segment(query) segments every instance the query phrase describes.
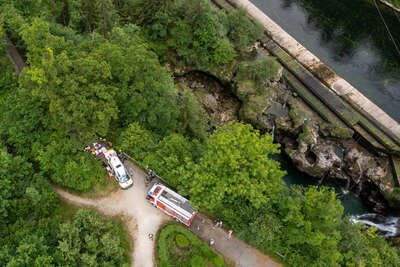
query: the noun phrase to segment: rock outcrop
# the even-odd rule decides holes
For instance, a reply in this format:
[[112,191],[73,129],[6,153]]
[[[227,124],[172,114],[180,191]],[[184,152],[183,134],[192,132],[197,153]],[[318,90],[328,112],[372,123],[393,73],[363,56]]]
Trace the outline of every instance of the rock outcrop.
[[[368,150],[368,146],[364,146],[353,138],[354,131],[339,121],[334,124],[326,122],[314,111],[287,85],[282,77],[283,67],[278,67],[274,75],[264,80],[257,80],[238,74],[238,70],[229,69],[229,75],[224,76],[216,86],[215,81],[221,79],[221,75],[217,75],[205,72],[190,72],[180,78],[192,89],[209,114],[211,118],[218,118],[220,124],[236,118],[251,124],[263,132],[273,132],[276,141],[282,144],[285,152],[299,170],[317,179],[322,178],[340,183],[349,190],[357,194],[376,211],[382,211],[388,205],[385,199],[390,197],[395,186],[391,174],[388,155]],[[269,56],[260,48],[255,46],[256,53],[252,52],[259,61],[260,56]],[[229,76],[232,81],[227,81]],[[233,103],[229,98],[234,99]]]
[[368,150],[368,146],[364,146],[353,138],[354,131],[339,121],[335,124],[328,123],[320,117],[293,91],[283,82],[281,69],[278,74],[264,83],[262,88],[257,88],[253,81],[235,79],[234,93],[243,102],[239,114],[240,119],[250,123],[257,128],[265,132],[275,131],[275,140],[282,144],[287,154],[299,170],[319,179],[323,178],[338,182],[352,191],[361,196],[364,201],[377,211],[382,211],[387,203],[383,196],[390,195],[395,187],[391,174],[388,155]]

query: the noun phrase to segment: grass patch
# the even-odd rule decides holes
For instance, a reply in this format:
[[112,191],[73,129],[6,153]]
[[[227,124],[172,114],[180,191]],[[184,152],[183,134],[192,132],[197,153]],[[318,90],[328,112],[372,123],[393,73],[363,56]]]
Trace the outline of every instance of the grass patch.
[[159,231],[157,239],[157,262],[159,267],[167,267],[171,266],[178,267],[218,267],[227,266],[227,265],[223,258],[212,250],[209,246],[183,227],[179,225],[172,224],[168,224]]
[[82,197],[93,198],[99,198],[104,197],[108,195],[113,192],[116,192],[119,188],[119,186],[117,182],[113,179],[111,179],[107,177],[105,177],[103,182],[97,183],[90,191],[83,193],[79,193]]

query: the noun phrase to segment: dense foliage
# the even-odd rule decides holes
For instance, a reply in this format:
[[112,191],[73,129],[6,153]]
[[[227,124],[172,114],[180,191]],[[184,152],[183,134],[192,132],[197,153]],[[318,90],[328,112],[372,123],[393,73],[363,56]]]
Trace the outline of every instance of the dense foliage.
[[[144,166],[149,165],[175,189],[192,200],[199,209],[217,216],[233,229],[238,236],[267,253],[280,256],[288,266],[400,266],[399,255],[374,230],[352,225],[343,216],[343,208],[331,189],[313,187],[288,189],[281,179],[284,173],[274,158],[280,151],[270,136],[261,134],[248,125],[233,122],[211,129],[207,124],[208,116],[188,88],[178,90],[170,73],[159,61],[175,68],[207,70],[220,69],[240,58],[246,47],[252,45],[261,34],[261,28],[250,21],[242,9],[228,14],[213,7],[208,0],[195,1],[185,0],[136,0],[126,1],[99,0],[43,1],[5,0],[0,2],[0,34],[7,34],[16,45],[29,65],[17,79],[12,73],[8,60],[2,58],[0,80],[0,135],[6,148],[1,151],[0,192],[0,266],[96,265],[119,266],[126,264],[126,246],[121,230],[113,224],[102,221],[93,213],[79,212],[72,218],[67,219],[49,185],[49,181],[77,191],[88,191],[104,179],[105,172],[101,165],[83,151],[84,146],[100,137],[113,138],[118,146]],[[281,67],[271,57],[264,60],[240,62],[236,75],[252,81],[258,88]],[[164,242],[163,248],[175,248],[178,241],[173,237]],[[195,267],[208,260],[208,256],[190,258]],[[180,231],[193,245],[197,243]],[[4,55],[4,41],[0,46]]]
[[76,211],[65,205],[60,203],[57,197],[44,177],[36,173],[32,165],[20,156],[13,157],[2,148],[0,154],[0,265],[9,267],[14,266],[129,266],[128,248],[129,248],[121,222],[103,220],[95,213],[83,210]]
[[221,267],[226,265],[222,257],[214,252],[208,245],[201,241],[193,234],[181,226],[175,225],[166,225],[159,231],[157,241],[157,260],[159,266],[168,267],[176,266],[199,267],[205,266],[214,267]]
[[[343,208],[332,189],[324,187],[310,187],[306,189],[299,187],[286,188],[281,179],[284,173],[280,169],[278,163],[271,159],[279,150],[277,145],[273,144],[270,136],[261,134],[250,126],[237,123],[227,123],[208,136],[202,145],[178,135],[173,135],[159,140],[138,125],[131,126],[122,133],[118,143],[121,148],[137,157],[142,156],[139,160],[143,166],[149,165],[159,174],[165,178],[168,184],[191,199],[201,210],[213,213],[234,229],[238,236],[266,252],[279,257],[290,266],[340,266],[383,266],[386,261],[390,267],[400,265],[400,259],[395,249],[390,247],[372,228],[366,231],[362,227],[350,224],[347,218],[343,218]],[[146,142],[137,137],[138,133],[146,137]],[[151,149],[146,145],[151,144]]]

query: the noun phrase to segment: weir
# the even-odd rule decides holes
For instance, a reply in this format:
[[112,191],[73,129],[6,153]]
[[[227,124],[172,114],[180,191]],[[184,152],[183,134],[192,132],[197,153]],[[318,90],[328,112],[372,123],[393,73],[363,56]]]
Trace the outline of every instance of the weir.
[[[245,9],[253,20],[261,24],[264,28],[268,37],[264,38],[264,45],[297,79],[297,85],[304,84],[308,92],[303,91],[300,95],[322,118],[326,119],[327,112],[326,107],[348,126],[354,130],[356,134],[379,151],[383,151],[389,154],[400,154],[400,124],[393,119],[386,113],[345,80],[338,75],[315,56],[248,0],[213,0],[219,7],[228,10],[228,11],[235,7],[241,7]],[[332,122],[332,114],[329,114],[330,119],[327,120]],[[310,102],[311,97],[316,101]],[[322,106],[326,106],[325,110]]]
[[344,79],[338,75],[318,58],[298,42],[271,19],[248,0],[212,0],[219,8],[230,11],[236,7],[241,7],[245,9],[250,17],[264,27],[266,35],[262,42],[265,48],[278,59],[288,71],[284,72],[284,78],[306,103],[326,121],[333,124],[344,124],[353,129],[355,133],[354,137],[365,143],[376,151],[384,152],[392,156],[393,175],[396,184],[400,184],[400,174],[398,165],[400,152],[400,124],[396,121]]

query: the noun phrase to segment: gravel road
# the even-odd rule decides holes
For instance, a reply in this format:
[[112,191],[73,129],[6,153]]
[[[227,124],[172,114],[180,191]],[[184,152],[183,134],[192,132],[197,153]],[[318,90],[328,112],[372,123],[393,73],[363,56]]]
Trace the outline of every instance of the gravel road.
[[118,215],[124,216],[127,220],[127,226],[132,239],[134,242],[134,249],[131,256],[133,266],[138,267],[151,267],[155,266],[154,251],[154,241],[149,239],[148,233],[155,235],[162,224],[171,219],[160,211],[149,204],[145,198],[146,194],[146,190],[144,182],[145,173],[134,165],[126,161],[125,165],[132,174],[134,185],[130,188],[126,190],[119,190],[104,198],[98,199],[92,199],[84,198],[71,194],[60,189],[56,189],[57,193],[66,201],[76,205],[90,207],[95,209],[104,214],[113,216]]
[[[69,193],[59,188],[55,188],[56,192],[66,201],[76,205],[93,208],[104,214],[113,216],[117,215],[122,216],[126,219],[128,229],[134,244],[134,248],[131,255],[132,261],[132,265],[136,267],[151,267],[155,266],[154,250],[155,240],[150,240],[148,235],[153,234],[155,236],[161,225],[171,219],[161,211],[148,203],[145,197],[148,189],[145,185],[144,180],[146,174],[139,168],[134,165],[129,161],[125,161],[124,164],[132,175],[135,184],[130,188],[126,190],[119,190],[104,198],[94,199],[80,197]],[[239,267],[279,267],[281,265],[268,256],[264,254],[240,240],[234,237],[227,239],[228,234],[225,230],[213,227],[213,222],[202,214],[197,214],[192,225],[189,229],[201,239],[208,242],[212,237],[215,241],[213,248],[234,263]]]

